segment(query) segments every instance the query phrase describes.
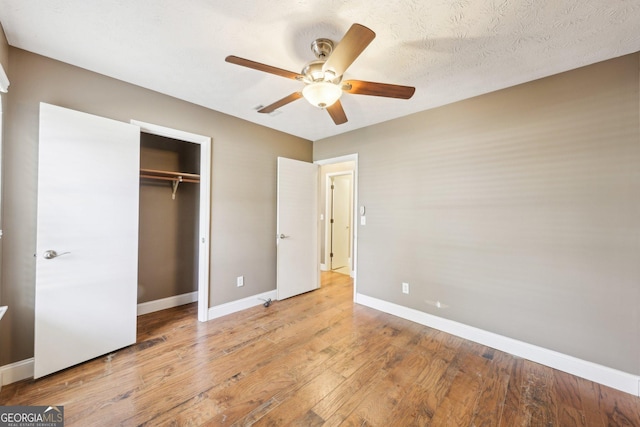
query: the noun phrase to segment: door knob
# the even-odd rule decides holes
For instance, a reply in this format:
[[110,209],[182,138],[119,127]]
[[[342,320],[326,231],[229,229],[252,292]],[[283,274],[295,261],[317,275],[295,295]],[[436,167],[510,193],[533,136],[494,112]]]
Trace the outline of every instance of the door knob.
[[280,234],[279,237],[280,239],[284,239],[289,237],[291,237],[283,234]]
[[51,259],[67,254],[71,253],[70,252],[66,252],[58,253],[54,250],[48,250],[44,252],[43,257],[46,259]]

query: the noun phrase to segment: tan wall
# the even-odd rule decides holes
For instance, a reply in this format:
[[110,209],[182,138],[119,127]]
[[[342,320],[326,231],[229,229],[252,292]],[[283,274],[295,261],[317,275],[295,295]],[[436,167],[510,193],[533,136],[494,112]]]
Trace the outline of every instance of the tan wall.
[[[197,291],[198,268],[199,184],[184,182],[179,185],[173,200],[171,182],[145,179],[141,180],[139,214],[138,303],[147,302]],[[199,157],[200,145],[149,134],[141,133],[140,168],[200,174]]]
[[[640,166],[639,54],[634,54],[313,143],[315,160],[359,153],[359,204],[366,206],[366,226],[359,226],[358,292],[634,374],[640,374]],[[403,296],[400,282],[410,282],[411,293]],[[438,309],[428,302],[440,301],[449,307]]]
[[[276,157],[280,156],[311,161],[312,143],[148,90],[14,48],[9,48],[9,76],[11,80],[6,120],[4,163],[4,228],[2,270],[2,299],[10,308],[0,326],[0,366],[33,357],[34,256],[35,244],[38,127],[38,106],[40,101],[126,122],[133,119],[212,137],[212,220],[210,305],[216,305],[275,289],[275,271]],[[235,277],[245,275],[245,286],[240,288],[235,286]]]

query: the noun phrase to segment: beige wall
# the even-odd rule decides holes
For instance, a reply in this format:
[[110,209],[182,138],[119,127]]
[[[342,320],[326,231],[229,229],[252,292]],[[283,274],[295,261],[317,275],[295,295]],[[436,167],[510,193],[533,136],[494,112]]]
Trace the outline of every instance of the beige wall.
[[[0,326],[0,366],[33,357],[34,256],[35,242],[38,127],[38,106],[40,101],[126,122],[133,119],[212,137],[212,166],[211,273],[210,304],[215,305],[275,289],[275,272],[276,156],[311,161],[312,143],[154,92],[14,48],[9,48],[9,76],[11,80],[6,119],[4,166],[4,228],[2,270],[2,299],[10,308]],[[245,287],[236,288],[235,277],[245,275]]]
[[[359,153],[359,204],[366,206],[366,226],[359,226],[358,259],[358,292],[634,374],[640,374],[640,167],[639,54],[634,54],[327,139],[314,143],[314,160]],[[411,293],[403,296],[400,282],[410,282]],[[440,309],[429,303],[437,301],[449,307]]]

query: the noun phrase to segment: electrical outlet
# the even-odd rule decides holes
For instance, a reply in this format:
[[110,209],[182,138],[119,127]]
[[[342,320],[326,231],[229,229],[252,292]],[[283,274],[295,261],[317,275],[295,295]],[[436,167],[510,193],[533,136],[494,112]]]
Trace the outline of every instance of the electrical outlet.
[[404,282],[402,284],[402,292],[405,294],[409,294],[409,284],[410,283]]
[[237,287],[241,287],[244,286],[244,276],[238,276],[237,279]]

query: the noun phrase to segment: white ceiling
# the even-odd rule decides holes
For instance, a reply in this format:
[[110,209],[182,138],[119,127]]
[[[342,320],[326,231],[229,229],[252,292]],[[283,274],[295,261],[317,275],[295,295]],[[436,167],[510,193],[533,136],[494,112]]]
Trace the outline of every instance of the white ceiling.
[[[640,51],[640,0],[388,0],[384,1],[314,0],[225,1],[213,0],[0,0],[0,21],[11,45],[90,70],[310,140],[316,140],[633,52]],[[254,107],[269,104],[303,87],[300,82],[226,63],[223,58],[231,54],[299,73],[306,62],[315,58],[309,47],[312,40],[322,37],[339,41],[354,21],[368,27],[378,35],[345,74],[345,78],[415,86],[416,94],[409,100],[345,94],[341,100],[349,121],[337,127],[325,111],[319,110],[302,99],[282,107],[277,115],[258,114]]]

